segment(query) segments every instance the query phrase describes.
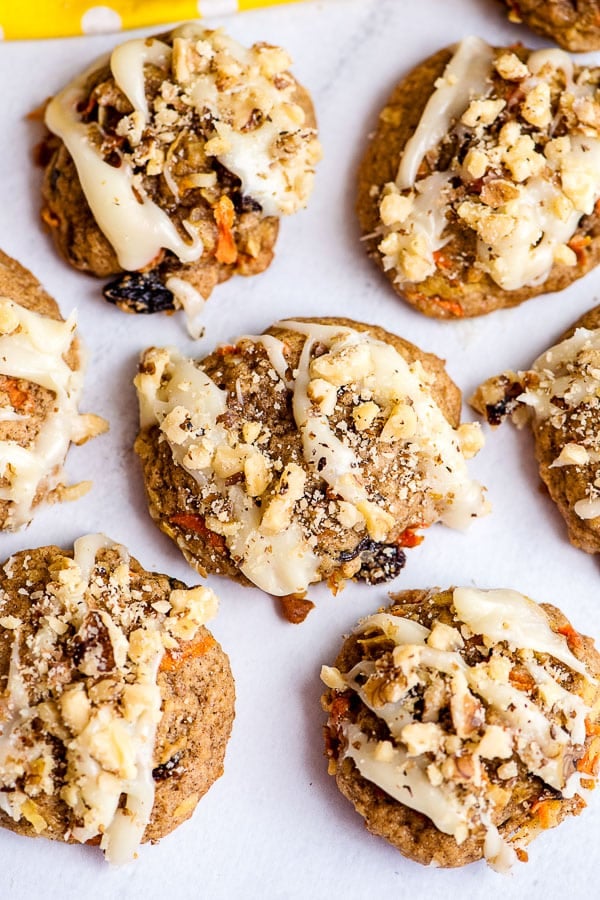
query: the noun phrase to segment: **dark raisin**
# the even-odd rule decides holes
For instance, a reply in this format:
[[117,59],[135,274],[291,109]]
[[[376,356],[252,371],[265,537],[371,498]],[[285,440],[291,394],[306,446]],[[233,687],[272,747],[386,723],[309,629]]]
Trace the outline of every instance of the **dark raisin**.
[[162,781],[181,772],[177,771],[183,753],[177,752],[166,762],[153,769],[152,774],[154,781]]
[[499,401],[494,404],[487,404],[485,408],[487,421],[491,425],[499,425],[505,416],[509,415],[516,408],[518,398],[523,394],[523,385],[518,382],[509,382],[504,389],[504,395]]
[[235,193],[232,197],[233,204],[235,209],[239,214],[249,212],[262,212],[262,206],[258,202],[248,195],[243,195],[240,193]]
[[115,668],[114,651],[108,628],[97,610],[91,610],[84,618],[78,631],[70,642],[70,654],[75,666],[79,667],[83,664],[97,673],[107,672]]
[[127,272],[104,287],[103,292],[105,298],[126,312],[141,314],[147,314],[176,309],[173,293],[166,288],[155,274],[151,272],[145,273]]
[[349,561],[360,555],[361,567],[354,577],[359,580],[363,580],[370,584],[379,584],[390,580],[396,577],[404,566],[406,561],[405,554],[401,548],[395,544],[386,544],[375,542],[365,537],[353,551],[345,551],[340,554],[341,561]]

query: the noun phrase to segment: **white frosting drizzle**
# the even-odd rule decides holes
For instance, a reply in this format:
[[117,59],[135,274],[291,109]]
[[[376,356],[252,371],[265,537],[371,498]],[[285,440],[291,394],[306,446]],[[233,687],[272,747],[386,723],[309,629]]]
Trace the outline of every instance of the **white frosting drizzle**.
[[349,328],[286,320],[277,324],[307,335],[298,367],[293,396],[294,417],[303,437],[305,460],[314,468],[323,457],[327,462],[319,467],[319,473],[340,496],[355,505],[371,503],[360,474],[360,461],[353,451],[336,437],[325,415],[316,414],[306,392],[310,378],[309,360],[316,342],[327,344],[332,354],[357,344],[368,347],[368,363],[363,377],[347,379],[372,388],[373,399],[386,407],[408,399],[416,415],[417,427],[409,441],[423,458],[429,490],[443,497],[439,505],[439,520],[452,528],[465,528],[474,516],[485,514],[486,508],[481,485],[469,479],[465,461],[455,432],[432,397],[427,377],[420,362],[410,364],[391,345]]
[[401,748],[395,747],[384,761],[378,760],[374,754],[376,743],[368,740],[361,730],[355,725],[348,723],[342,727],[347,743],[346,756],[352,759],[363,776],[391,796],[410,808],[418,811],[429,817],[440,831],[449,834],[455,834],[461,826],[466,827],[468,822],[466,811],[457,798],[444,796],[439,788],[432,785],[422,767]]
[[[512,653],[517,653],[534,680],[539,696],[533,701],[506,678],[502,681],[486,661],[469,667],[458,652],[438,649],[427,644],[433,632],[411,620],[382,612],[361,621],[353,633],[362,634],[379,628],[396,646],[392,660],[403,676],[400,685],[395,683],[394,701],[382,702],[373,692],[368,679],[379,677],[374,663],[364,659],[345,674],[330,669],[325,680],[340,690],[350,688],[357,692],[364,704],[386,723],[396,745],[369,740],[353,723],[342,723],[346,746],[343,753],[353,759],[362,775],[403,804],[428,816],[440,831],[454,836],[460,844],[468,835],[473,823],[483,823],[488,832],[483,851],[491,864],[505,869],[516,857],[491,822],[491,801],[479,789],[484,782],[475,769],[474,792],[461,798],[444,781],[431,781],[427,770],[432,757],[412,750],[404,736],[415,721],[404,698],[422,679],[424,671],[450,676],[453,695],[471,700],[480,696],[494,713],[494,721],[503,723],[512,737],[514,751],[531,772],[568,798],[579,788],[579,772],[566,776],[565,759],[571,747],[582,747],[586,738],[585,721],[591,710],[580,696],[563,688],[545,664],[539,662],[527,651],[548,655],[584,677],[590,685],[594,683],[585,666],[570,651],[564,637],[553,632],[543,611],[530,599],[514,591],[455,588],[452,594],[457,619],[490,645],[507,642]],[[566,724],[564,728],[548,718],[545,710],[560,711]],[[507,757],[503,744],[498,747],[498,756]],[[439,725],[422,726],[440,730]],[[470,742],[478,739],[472,732]]]
[[[298,366],[291,378],[284,343],[272,335],[245,336],[239,341],[250,340],[264,347],[274,370],[291,393],[294,419],[302,437],[305,463],[365,519],[369,536],[383,542],[395,524],[391,514],[370,497],[363,475],[363,464],[356,452],[336,435],[327,415],[319,411],[309,398],[313,349],[317,343],[327,346],[333,360],[337,354],[355,350],[364,355],[365,370],[347,380],[368,387],[374,399],[390,411],[400,401],[411,403],[416,416],[416,429],[409,439],[410,448],[420,455],[429,491],[436,494],[435,517],[454,528],[465,528],[473,517],[488,512],[481,485],[469,479],[457,434],[432,398],[427,376],[420,363],[409,364],[393,347],[353,328],[283,320],[276,326],[306,335]],[[215,448],[229,445],[226,429],[216,420],[227,408],[227,396],[193,363],[171,350],[154,352],[152,374],[142,373],[136,379],[140,402],[142,430],[158,424],[170,446],[176,463],[184,468],[208,494],[214,491],[227,498],[233,512],[227,528],[214,521],[212,528],[221,533],[232,556],[246,577],[264,590],[277,595],[299,593],[318,577],[319,554],[292,515],[276,532],[264,526],[265,511],[239,485],[228,485],[212,471]],[[204,450],[202,466],[192,456],[200,440]],[[183,431],[179,426],[184,419],[190,423]],[[254,452],[249,446],[239,452]]]
[[[168,215],[146,195],[141,185],[136,186],[137,195],[133,193],[132,169],[124,160],[118,168],[107,164],[90,140],[89,126],[81,122],[77,108],[79,103],[85,99],[86,82],[92,74],[107,62],[104,57],[100,63],[96,63],[54,97],[47,107],[45,118],[47,127],[62,140],[74,161],[83,192],[99,227],[113,247],[120,265],[127,270],[140,269],[151,263],[163,248],[170,249],[184,264],[198,260],[203,251],[202,241],[193,227],[184,225],[192,239],[191,243],[185,241]],[[140,56],[140,44],[145,45],[145,41],[133,41],[134,48],[117,48],[123,51],[117,58],[117,70],[122,76],[125,63],[129,66],[137,57],[143,73],[143,63],[150,51],[145,52]],[[125,84],[133,99],[138,99],[139,72],[132,70],[128,75]],[[144,116],[147,107],[135,110]],[[157,49],[162,54],[162,44]]]
[[[185,460],[200,431],[212,447],[227,444],[227,432],[216,420],[227,408],[227,397],[202,370],[172,350],[165,356],[156,376],[139,375],[136,379],[140,404],[142,429],[155,424],[162,425],[169,414],[178,408],[184,409],[191,417],[193,428],[188,437],[180,442],[174,442],[166,435],[175,460],[198,482],[200,488],[212,482],[217,491],[230,499],[238,527],[234,532],[224,535],[226,545],[238,562],[239,567],[249,580],[268,593],[283,595],[302,592],[316,577],[319,560],[304,538],[298,525],[293,522],[276,534],[261,532],[261,512],[237,485],[228,486],[211,472],[209,456],[206,466],[196,469]],[[160,380],[167,376],[161,387]]]
[[[18,529],[29,522],[37,492],[41,486],[50,491],[58,485],[61,475],[61,466],[71,440],[79,438],[82,420],[76,411],[82,390],[83,374],[81,368],[71,369],[63,359],[73,342],[76,325],[75,313],[67,321],[55,320],[25,308],[6,297],[0,297],[0,309],[9,314],[16,327],[9,333],[0,334],[0,373],[9,377],[26,380],[52,391],[56,398],[53,410],[49,411],[34,442],[27,448],[12,440],[0,440],[0,472],[10,483],[0,487],[0,499],[12,502],[8,519],[9,528]],[[3,410],[2,421],[26,420],[29,415],[11,414],[11,410]]]
[[415,184],[419,167],[426,153],[435,147],[448,131],[454,120],[462,114],[473,97],[484,94],[489,88],[489,79],[493,58],[493,48],[476,36],[467,36],[458,45],[435,90],[428,101],[415,131],[406,144],[399,167],[396,182],[400,190],[409,189]]
[[144,65],[151,64],[166,71],[171,61],[171,48],[159,40],[153,39],[134,39],[117,46],[112,53],[110,59],[110,66],[114,79],[133,107],[143,118],[144,126],[149,116],[149,111],[145,88]]
[[495,642],[505,641],[521,649],[528,649],[538,653],[547,653],[581,675],[587,676],[586,666],[571,652],[564,636],[556,633],[550,627],[546,616],[538,604],[518,592],[506,589],[484,591],[471,588],[456,588],[453,593],[453,603],[459,618],[469,626],[474,633],[486,635]]

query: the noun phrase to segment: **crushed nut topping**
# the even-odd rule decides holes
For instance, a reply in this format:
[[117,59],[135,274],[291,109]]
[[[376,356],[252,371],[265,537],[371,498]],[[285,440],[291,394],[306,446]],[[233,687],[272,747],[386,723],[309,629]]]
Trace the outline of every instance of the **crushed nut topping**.
[[[214,240],[201,212],[207,206],[215,211],[216,224],[234,212],[226,192],[237,181],[236,203],[269,216],[290,214],[305,206],[312,189],[315,166],[322,152],[313,127],[307,122],[298,86],[289,71],[290,59],[283,49],[260,42],[247,49],[220,30],[210,31],[190,22],[174,30],[170,39],[134,39],[121,44],[92,72],[79,77],[52,100],[46,111],[46,125],[64,141],[75,161],[81,185],[99,227],[112,245],[124,270],[143,270],[164,250],[170,250],[185,264],[200,258],[207,242]],[[174,278],[172,291],[185,302],[185,283]],[[223,261],[235,261],[235,247],[224,256]],[[97,191],[98,182],[106,189]]]
[[[439,520],[461,529],[488,510],[481,486],[469,479],[465,461],[482,446],[480,427],[467,424],[455,430],[446,419],[432,394],[432,377],[418,361],[410,363],[391,345],[349,327],[290,321],[274,327],[304,336],[299,358],[289,359],[285,340],[270,334],[240,338],[235,346],[218,351],[200,366],[168,350],[151,349],[144,356],[136,383],[140,403],[142,429],[156,427],[169,444],[175,464],[182,466],[195,480],[192,512],[172,519],[189,536],[207,529],[225,538],[220,551],[228,552],[251,582],[276,595],[302,594],[311,582],[338,570],[342,579],[358,576],[377,581],[397,575],[405,558],[399,548],[420,542],[410,530]],[[231,378],[236,391],[224,389]]]
[[[83,373],[78,359],[73,369],[66,361],[69,353],[76,352],[76,318],[73,314],[67,321],[53,319],[26,308],[8,297],[0,296],[0,500],[8,502],[8,512],[1,526],[9,530],[17,530],[29,523],[41,490],[50,499],[75,499],[87,491],[91,485],[86,481],[68,488],[61,484],[62,467],[70,442],[80,444],[108,429],[106,421],[92,414],[81,415],[77,412],[83,385]],[[43,420],[39,421],[45,401],[49,408]]]
[[[486,272],[504,290],[512,290],[544,280],[554,264],[574,266],[578,260],[566,252],[583,216],[590,215],[600,195],[600,69],[576,69],[564,51],[495,51],[478,38],[468,38],[459,45],[446,71],[454,76],[438,80],[414,136],[407,142],[396,180],[380,187],[380,249],[385,270],[394,269],[397,283],[422,281],[435,273],[438,263],[448,278],[464,264]],[[467,250],[442,252],[453,236],[452,228],[474,233],[475,242],[465,238]]]
[[[0,639],[9,640],[12,648],[0,732],[0,808],[15,821],[25,818],[41,835],[49,828],[35,800],[59,795],[71,814],[66,836],[85,843],[101,834],[101,846],[110,862],[121,863],[132,859],[150,818],[154,797],[152,774],[155,733],[161,717],[161,693],[156,679],[164,653],[195,637],[197,629],[216,612],[216,598],[208,588],[171,588],[168,578],[154,575],[152,586],[144,581],[148,573],[131,570],[127,550],[98,534],[75,542],[74,557],[58,556],[49,567],[50,580],[38,581],[23,620],[10,616],[0,618]],[[156,601],[156,579],[161,578],[165,600]],[[43,567],[36,579],[49,576]]]
[[[552,630],[544,612],[531,600],[513,591],[486,591],[458,588],[441,595],[432,593],[403,617],[398,606],[362,620],[353,633],[350,669],[323,666],[322,679],[331,691],[324,701],[331,714],[329,726],[336,756],[352,758],[362,776],[408,807],[427,815],[441,832],[453,835],[459,845],[470,836],[487,834],[483,850],[490,864],[502,870],[516,859],[512,843],[519,835],[501,836],[493,822],[512,797],[509,789],[517,777],[543,781],[558,796],[572,797],[589,765],[576,765],[600,743],[589,724],[597,718],[597,685],[586,666],[571,652],[563,635]],[[347,712],[340,717],[336,711],[338,699],[345,699]],[[465,624],[471,636],[465,641],[460,633]]]

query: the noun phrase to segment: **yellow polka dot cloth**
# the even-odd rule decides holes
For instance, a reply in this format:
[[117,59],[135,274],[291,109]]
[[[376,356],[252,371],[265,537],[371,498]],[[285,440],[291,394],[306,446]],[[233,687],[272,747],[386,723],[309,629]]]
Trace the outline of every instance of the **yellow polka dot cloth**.
[[294,0],[111,0],[105,3],[88,0],[1,0],[0,5],[0,38],[9,39],[47,38],[110,32],[212,15],[218,15],[260,7],[292,2]]

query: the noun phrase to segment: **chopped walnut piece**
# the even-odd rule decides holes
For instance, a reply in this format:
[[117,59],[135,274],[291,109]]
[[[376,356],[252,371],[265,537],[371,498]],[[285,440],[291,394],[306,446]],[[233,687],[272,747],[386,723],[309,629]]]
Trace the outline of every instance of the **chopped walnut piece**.
[[504,52],[499,55],[495,61],[494,66],[499,75],[505,80],[512,81],[519,81],[528,77],[530,73],[527,65],[519,59],[519,58],[514,52]]
[[498,208],[511,201],[517,199],[520,195],[520,188],[512,182],[505,179],[498,178],[485,183],[482,188],[480,195],[481,201],[491,208]]
[[287,527],[291,521],[291,517],[295,503],[303,497],[306,480],[306,473],[301,467],[294,463],[290,463],[285,469],[280,478],[274,494],[264,511],[261,522],[261,530],[265,533],[275,533]]
[[461,117],[461,122],[469,127],[475,127],[479,125],[489,125],[493,123],[506,104],[505,100],[499,99],[485,99],[483,100],[472,100],[468,108]]
[[521,106],[521,116],[528,122],[538,128],[545,128],[550,124],[552,117],[550,86],[546,82],[540,81],[532,89],[527,92],[525,99]]
[[249,496],[256,497],[261,496],[265,491],[269,484],[271,476],[269,467],[265,458],[260,452],[256,452],[249,455],[244,464],[244,472],[247,492]]
[[333,414],[337,401],[337,390],[335,385],[322,378],[314,378],[309,383],[307,389],[307,395],[319,408],[322,414],[328,416]]
[[401,738],[407,749],[408,756],[417,756],[429,752],[434,753],[440,748],[443,738],[443,732],[440,726],[435,723],[425,723],[415,722],[403,727],[401,734]]
[[370,427],[381,412],[380,407],[372,401],[369,401],[358,404],[352,411],[352,415],[356,429],[360,431],[366,430]]
[[489,166],[491,161],[488,155],[481,148],[470,148],[464,160],[464,166],[469,175],[474,179],[478,179],[484,176]]
[[380,435],[380,440],[384,442],[392,442],[398,440],[408,440],[414,435],[417,427],[417,416],[412,406],[407,403],[398,403],[393,408],[384,426]]
[[385,194],[382,199],[380,205],[380,214],[382,223],[387,226],[404,222],[413,210],[414,203],[411,197],[400,195],[397,191]]

